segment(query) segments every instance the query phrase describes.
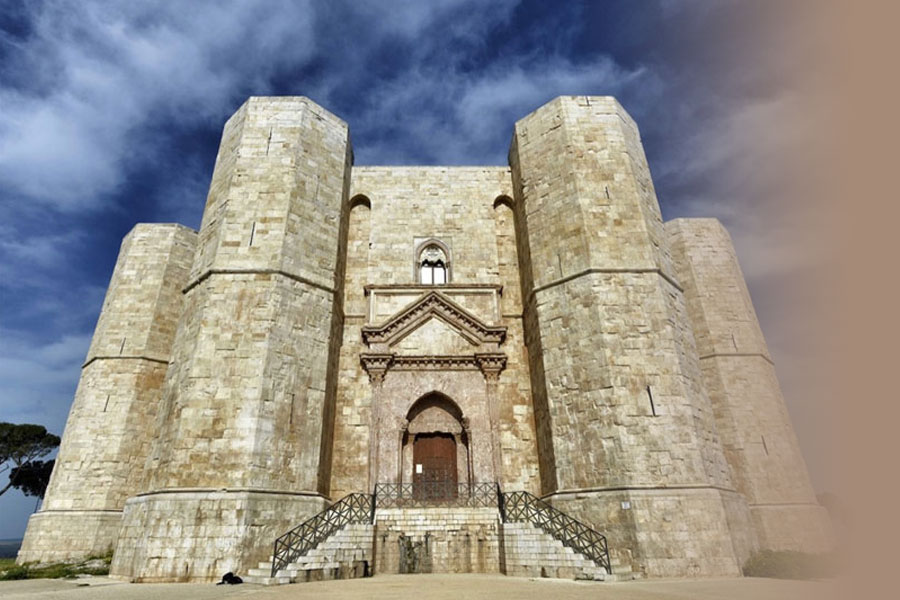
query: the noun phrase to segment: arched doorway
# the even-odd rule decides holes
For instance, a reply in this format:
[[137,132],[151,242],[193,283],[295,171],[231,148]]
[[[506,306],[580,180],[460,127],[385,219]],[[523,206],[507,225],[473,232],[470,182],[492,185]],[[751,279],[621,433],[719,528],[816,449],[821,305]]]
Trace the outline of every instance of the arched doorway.
[[471,466],[467,425],[458,406],[446,396],[435,392],[422,397],[414,403],[407,414],[407,422],[402,441],[401,481],[412,482],[414,496],[421,499],[438,500],[456,497],[460,484],[467,484],[471,479]]

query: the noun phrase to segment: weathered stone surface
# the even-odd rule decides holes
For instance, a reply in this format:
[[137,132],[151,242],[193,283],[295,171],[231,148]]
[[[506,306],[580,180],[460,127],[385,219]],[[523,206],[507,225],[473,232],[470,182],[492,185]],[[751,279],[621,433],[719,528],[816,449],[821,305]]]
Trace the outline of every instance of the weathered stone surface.
[[[252,525],[271,538],[323,506],[322,499],[296,501],[297,495],[326,493],[330,477],[331,445],[336,371],[342,313],[343,250],[351,152],[346,124],[304,98],[250,98],[226,125],[199,238],[200,244],[185,293],[185,303],[161,405],[158,438],[148,458],[147,496],[127,505],[122,543],[143,545],[154,539],[159,553],[131,552],[131,561],[117,558],[112,573],[139,580],[206,580],[214,577],[219,564],[247,568],[263,559],[265,543],[244,531]],[[252,501],[248,509],[236,504],[232,495],[216,496],[223,487],[239,494],[274,494],[268,504]],[[176,517],[163,518],[171,502]]]
[[716,219],[677,219],[666,224],[680,281],[684,283],[689,316],[697,341],[705,386],[711,398],[725,454],[734,474],[736,489],[747,499],[761,547],[775,549],[824,551],[832,544],[825,510],[817,503],[781,393],[773,365],[728,233]]
[[[112,574],[139,581],[207,581],[266,562],[274,538],[350,492],[371,492],[377,483],[402,484],[421,495],[424,483],[445,477],[463,486],[485,481],[538,494],[608,536],[613,568],[640,576],[732,575],[757,547],[823,549],[829,541],[728,236],[715,221],[685,220],[663,223],[636,125],[614,98],[563,96],[516,123],[507,167],[354,167],[347,125],[306,98],[250,98],[225,126],[199,235],[177,226],[140,225],[126,238],[81,379],[43,511],[33,516],[19,560],[81,556],[117,544]],[[333,539],[334,556],[315,552],[274,579],[261,567],[253,572],[263,582],[364,575],[370,558],[380,573],[409,570],[400,549],[427,548],[427,570],[593,577],[591,570],[525,527],[502,532],[495,509],[380,512],[371,554]]]
[[18,558],[19,562],[63,560],[102,553],[114,547],[125,500],[142,490],[145,458],[156,432],[152,426],[157,417],[162,386],[182,305],[182,289],[186,283],[196,241],[196,232],[179,225],[142,225],[138,225],[125,237],[78,386],[41,512],[31,518]]
[[[733,574],[739,570],[718,489],[732,490],[731,474],[720,445],[709,399],[703,386],[695,342],[687,318],[683,292],[675,278],[661,218],[636,126],[618,103],[610,98],[559,98],[518,122],[510,155],[521,236],[526,325],[533,335],[528,342],[541,454],[542,491],[565,508],[570,494],[582,492],[578,511],[602,530],[615,501],[606,491],[658,490],[665,500],[651,494],[637,503],[623,528],[610,531],[610,545],[620,561],[628,551],[635,572]],[[709,525],[690,534],[675,513],[706,515]],[[689,541],[694,545],[690,554],[678,556]]]
[[500,545],[501,527],[498,510],[489,508],[434,508],[408,509],[379,509],[376,514],[375,531],[375,560],[377,573],[500,573]]

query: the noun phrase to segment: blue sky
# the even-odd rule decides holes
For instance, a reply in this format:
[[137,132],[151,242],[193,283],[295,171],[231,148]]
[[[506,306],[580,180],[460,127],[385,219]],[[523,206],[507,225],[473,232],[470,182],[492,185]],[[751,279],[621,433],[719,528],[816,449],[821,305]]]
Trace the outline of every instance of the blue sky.
[[[804,19],[771,10],[778,2],[663,0],[552,3],[521,0],[276,1],[147,1],[137,2],[4,0],[0,30],[0,421],[38,422],[61,434],[122,236],[137,222],[178,222],[198,228],[223,122],[250,95],[306,95],[349,122],[357,164],[505,164],[513,123],[553,97],[564,94],[616,95],[640,125],[664,217],[715,216],[732,232],[817,490],[831,484],[821,459],[825,415],[814,405],[816,391],[804,377],[815,358],[808,346],[816,325],[795,308],[810,300],[807,286],[823,269],[812,240],[814,212],[785,194],[782,156],[809,150],[811,135],[825,118],[806,102],[801,87],[818,73],[812,50],[803,42]],[[35,502],[10,491],[0,499],[0,538],[20,536]]]

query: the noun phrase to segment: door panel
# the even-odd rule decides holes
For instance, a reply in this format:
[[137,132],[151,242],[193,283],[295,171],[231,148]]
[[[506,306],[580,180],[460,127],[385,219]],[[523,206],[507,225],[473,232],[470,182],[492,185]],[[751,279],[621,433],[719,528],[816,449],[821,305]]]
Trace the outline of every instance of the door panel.
[[449,434],[433,433],[435,434],[420,434],[416,436],[413,449],[413,482],[414,496],[420,499],[432,499],[437,500],[455,497],[457,489],[457,452],[455,438]]

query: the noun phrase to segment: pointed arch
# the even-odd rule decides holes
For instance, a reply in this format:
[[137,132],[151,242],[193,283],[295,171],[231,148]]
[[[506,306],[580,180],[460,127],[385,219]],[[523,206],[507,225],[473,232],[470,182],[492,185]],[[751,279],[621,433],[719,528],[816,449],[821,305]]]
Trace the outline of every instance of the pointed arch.
[[464,418],[462,410],[457,403],[448,396],[436,390],[433,390],[422,395],[412,403],[406,415],[407,421],[411,421],[428,408],[435,407],[439,407],[443,409],[462,424]]
[[428,285],[441,285],[451,283],[452,259],[449,245],[437,238],[429,238],[419,243],[415,248],[414,263],[414,275],[416,283]]

